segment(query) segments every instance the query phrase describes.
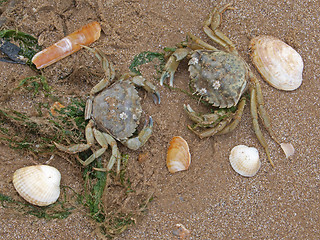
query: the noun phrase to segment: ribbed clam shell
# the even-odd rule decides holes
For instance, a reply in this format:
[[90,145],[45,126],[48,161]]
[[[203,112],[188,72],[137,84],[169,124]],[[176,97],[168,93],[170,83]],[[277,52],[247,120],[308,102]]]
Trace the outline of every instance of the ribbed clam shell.
[[256,67],[264,79],[272,86],[278,89],[282,90],[291,91],[296,89],[302,84],[303,61],[301,57],[293,48],[282,41],[272,36],[263,35],[253,38],[251,41],[251,55],[253,63]]
[[13,176],[13,184],[18,193],[27,201],[32,204],[40,206],[46,206],[51,204],[55,202],[58,198],[60,194],[60,186],[61,175],[59,171],[55,168],[50,166],[44,165],[35,165],[26,167],[16,170]]
[[189,147],[187,143],[183,138],[179,136],[174,136],[176,137],[173,137],[169,144],[169,148],[168,149],[166,163],[167,163],[167,167],[170,173],[174,173],[180,171],[186,170],[188,169],[191,162],[191,156],[189,151]]
[[236,146],[232,149],[229,157],[230,163],[233,169],[238,173],[243,176],[247,177],[251,177],[255,175],[258,171],[260,169],[261,163],[259,159],[259,154],[257,149],[253,147],[249,147],[244,145],[240,145]]

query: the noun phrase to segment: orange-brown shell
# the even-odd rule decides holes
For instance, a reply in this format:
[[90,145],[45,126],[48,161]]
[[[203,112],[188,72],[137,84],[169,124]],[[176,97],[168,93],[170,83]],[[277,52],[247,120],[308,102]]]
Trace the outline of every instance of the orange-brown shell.
[[166,163],[167,163],[167,167],[170,173],[174,173],[178,171],[182,171],[188,169],[191,162],[191,156],[189,151],[189,147],[187,143],[183,138],[179,136],[174,136],[176,137],[173,137],[169,144],[169,146],[167,154],[167,158]]
[[88,45],[97,40],[100,36],[101,28],[99,22],[91,22],[80,29],[72,33],[51,46],[41,51],[34,55],[32,62],[36,65],[37,69],[40,69],[46,67],[79,50],[82,47],[79,45]]
[[58,111],[66,107],[59,102],[54,102],[54,104],[50,107],[50,111],[53,116],[56,116],[57,114],[56,110],[57,111]]

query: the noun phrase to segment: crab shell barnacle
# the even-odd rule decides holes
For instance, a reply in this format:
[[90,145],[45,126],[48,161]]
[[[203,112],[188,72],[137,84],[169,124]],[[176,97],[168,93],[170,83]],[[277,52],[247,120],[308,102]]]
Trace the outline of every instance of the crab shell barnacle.
[[16,170],[13,176],[13,184],[18,193],[27,201],[32,204],[39,206],[46,206],[56,202],[60,194],[60,185],[61,175],[59,171],[55,168],[47,165],[37,165],[21,168]]
[[278,89],[282,90],[291,91],[296,89],[302,84],[303,61],[301,57],[293,48],[282,41],[272,36],[263,35],[253,38],[251,41],[251,54],[252,60],[254,64],[264,79],[272,86]]

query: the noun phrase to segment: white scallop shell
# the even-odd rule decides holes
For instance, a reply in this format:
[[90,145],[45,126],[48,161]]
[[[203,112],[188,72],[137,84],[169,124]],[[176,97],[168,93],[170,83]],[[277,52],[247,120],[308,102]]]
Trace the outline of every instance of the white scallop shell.
[[176,137],[173,137],[169,144],[169,148],[168,149],[166,163],[167,163],[167,167],[170,173],[174,173],[180,171],[186,170],[188,169],[191,162],[191,156],[189,151],[189,147],[187,143],[183,138],[179,136],[174,136]]
[[244,145],[240,145],[236,146],[232,149],[229,157],[230,163],[233,169],[238,173],[243,176],[247,177],[251,177],[255,175],[258,171],[260,169],[261,163],[259,159],[259,154],[257,149],[253,147],[249,147]]
[[256,67],[264,79],[266,81],[272,86],[278,89],[282,90],[291,91],[296,89],[302,84],[303,61],[301,57],[293,48],[282,41],[272,36],[263,35],[253,38],[251,41],[251,54],[253,63]]
[[60,194],[60,186],[61,175],[59,171],[55,168],[50,166],[44,165],[35,165],[26,167],[16,170],[13,176],[13,184],[18,193],[27,201],[32,204],[40,206],[46,206],[51,204],[55,202],[58,198]]

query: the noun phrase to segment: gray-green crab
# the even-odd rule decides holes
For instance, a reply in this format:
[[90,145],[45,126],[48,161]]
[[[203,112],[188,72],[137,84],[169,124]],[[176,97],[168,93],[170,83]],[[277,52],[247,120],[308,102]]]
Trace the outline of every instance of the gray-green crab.
[[87,101],[85,112],[85,119],[89,121],[85,129],[85,135],[87,143],[83,144],[78,144],[67,147],[57,143],[55,144],[59,150],[72,154],[84,151],[94,146],[95,139],[102,148],[96,150],[92,149],[93,153],[89,158],[84,161],[79,161],[84,165],[88,165],[105,152],[110,144],[113,153],[105,170],[109,171],[117,161],[117,174],[120,170],[121,156],[117,146],[116,139],[132,150],[136,150],[147,142],[152,133],[153,123],[152,118],[149,116],[149,124],[147,120],[144,126],[137,136],[133,137],[139,122],[142,113],[142,109],[139,96],[135,86],[143,87],[147,91],[153,94],[154,103],[160,103],[160,96],[153,84],[142,77],[132,73],[128,73],[121,76],[119,80],[110,85],[115,77],[115,71],[111,62],[109,63],[104,53],[97,49],[93,49],[83,46],[90,51],[94,53],[97,58],[101,61],[106,77],[90,90],[90,96]]
[[[265,109],[261,88],[257,79],[250,69],[248,65],[239,54],[231,40],[226,36],[222,32],[219,28],[222,18],[222,13],[228,9],[234,9],[228,4],[220,8],[215,7],[206,20],[205,19],[203,30],[211,40],[225,49],[225,51],[220,50],[206,43],[197,37],[189,33],[187,34],[188,40],[179,45],[169,58],[166,64],[160,80],[161,86],[165,79],[169,77],[169,85],[173,87],[174,74],[178,66],[180,61],[186,57],[190,57],[189,63],[189,68],[191,83],[198,95],[213,106],[220,108],[212,113],[204,114],[195,113],[189,105],[184,107],[189,117],[195,123],[194,127],[188,127],[201,138],[228,133],[235,129],[240,121],[244,108],[246,100],[243,95],[249,88],[250,92],[251,112],[253,123],[253,127],[256,135],[259,141],[264,148],[270,163],[274,166],[270,156],[268,146],[258,124],[258,113],[265,127],[274,140],[279,143],[274,137],[271,127],[271,121]],[[237,110],[234,114],[229,108],[237,106]],[[198,127],[206,128],[200,132],[194,129]]]

